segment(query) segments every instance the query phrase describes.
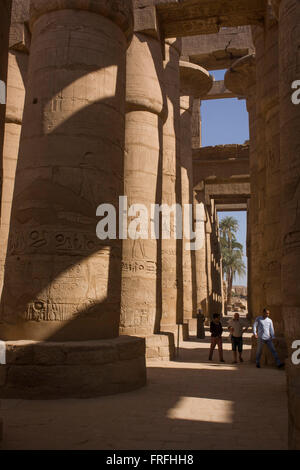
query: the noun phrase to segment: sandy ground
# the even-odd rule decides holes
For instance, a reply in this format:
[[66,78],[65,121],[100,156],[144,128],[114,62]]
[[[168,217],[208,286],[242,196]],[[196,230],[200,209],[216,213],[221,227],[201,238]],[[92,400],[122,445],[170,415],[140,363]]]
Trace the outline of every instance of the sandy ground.
[[3,449],[99,449],[130,450],[137,449],[168,450],[185,449],[189,450],[206,449],[287,449],[287,406],[285,373],[274,368],[257,369],[249,362],[251,334],[246,334],[245,341],[244,364],[233,365],[229,340],[224,338],[225,364],[219,363],[217,351],[212,362],[208,361],[209,338],[198,340],[194,337],[180,345],[179,356],[176,361],[148,363],[148,386],[134,392],[112,396],[80,400],[27,401],[23,400],[2,400],[2,412],[5,424]]

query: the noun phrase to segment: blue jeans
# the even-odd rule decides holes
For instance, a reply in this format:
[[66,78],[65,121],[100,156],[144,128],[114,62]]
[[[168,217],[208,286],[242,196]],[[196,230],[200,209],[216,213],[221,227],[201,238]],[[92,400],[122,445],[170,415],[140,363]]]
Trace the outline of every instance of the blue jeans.
[[267,344],[268,347],[275,359],[277,366],[281,365],[281,362],[275,348],[271,339],[267,340],[264,340],[260,338],[258,338],[257,343],[257,349],[256,360],[256,364],[259,364],[261,358],[263,346],[265,344]]

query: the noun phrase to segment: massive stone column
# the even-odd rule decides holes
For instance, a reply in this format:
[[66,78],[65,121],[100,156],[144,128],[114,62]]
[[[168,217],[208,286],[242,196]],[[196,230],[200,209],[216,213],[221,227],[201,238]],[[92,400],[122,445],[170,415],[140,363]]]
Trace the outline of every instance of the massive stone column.
[[[0,71],[0,76],[1,84],[0,82],[1,92],[6,91],[7,73],[8,54],[9,42],[9,37],[10,15],[11,12],[10,7],[10,1],[6,0],[0,3]],[[4,100],[0,99],[0,203],[1,201],[2,191],[3,158],[3,143],[5,124],[5,95]],[[0,405],[0,443],[3,438],[3,420],[1,414],[1,402]],[[4,268],[0,260],[0,271]],[[0,246],[0,257],[1,255],[1,244]],[[2,276],[1,271],[0,274],[0,278]],[[2,93],[0,98],[3,98]],[[0,215],[1,218],[1,212]]]
[[[164,136],[163,130],[167,115],[167,107],[164,81],[165,75],[160,35],[155,10],[151,8],[145,11],[135,10],[135,33],[127,54],[126,128],[124,169],[125,191],[128,207],[137,204],[143,204],[147,210],[150,223],[151,207],[162,202],[163,168],[163,143],[167,138],[166,127]],[[120,334],[132,334],[146,338],[146,352],[149,359],[169,360],[174,357],[174,338],[172,334],[159,334],[162,315],[162,296],[164,292],[162,285],[162,254],[161,233],[158,239],[152,236],[149,224],[146,232],[135,240],[128,238],[123,241],[121,313]],[[170,271],[174,274],[174,263],[171,255],[172,265]],[[172,139],[173,133],[170,139],[173,145],[177,145]]]
[[206,204],[206,215],[207,213],[205,229],[206,235],[206,261],[207,283],[207,292],[208,304],[207,315],[206,319],[207,321],[211,319],[213,314],[213,292],[212,269],[212,226],[211,209],[210,202]]
[[[300,106],[292,96],[295,91],[294,82],[300,80],[300,62],[299,58],[300,38],[300,4],[298,0],[278,0],[273,2],[277,9],[279,20],[279,82],[280,108],[280,158],[281,180],[281,208],[282,260],[281,271],[282,293],[282,310],[285,336],[290,356],[293,352],[292,347],[293,342],[300,339],[300,278],[299,274],[300,258],[300,217],[299,213],[300,201],[299,181],[300,163],[299,151],[300,147]],[[291,449],[300,449],[300,365],[295,365],[290,360],[287,366],[289,409],[289,444]]]
[[[156,39],[141,33],[135,33],[127,55],[127,96],[125,160],[125,194],[128,199],[128,206],[135,204],[144,204],[151,215],[151,205],[157,203],[157,198],[161,196],[161,188],[159,188],[159,176],[161,164],[162,132],[162,117],[164,109],[164,93],[161,87],[163,72],[160,42]],[[155,328],[158,298],[157,285],[158,261],[157,240],[151,238],[149,226],[148,230],[144,237],[136,240],[129,238],[123,242],[121,317],[121,333],[153,335]]]
[[[281,266],[282,251],[281,234],[281,216],[280,212],[281,196],[280,149],[280,127],[279,104],[279,51],[278,23],[272,11],[268,8],[265,25],[265,43],[263,93],[263,109],[265,121],[265,149],[266,171],[264,224],[263,253],[263,264],[262,275],[265,285],[266,305],[270,310],[276,334],[276,347],[283,361],[286,357],[286,347],[284,339],[284,333],[282,309]],[[268,362],[274,363],[273,357],[269,355]]]
[[[256,46],[257,68],[257,123],[259,148],[258,163],[263,169],[258,180],[260,184],[259,195],[259,201],[265,201],[259,208],[259,223],[263,236],[260,243],[260,262],[259,277],[261,289],[260,294],[260,311],[265,307],[270,309],[276,333],[276,347],[282,359],[286,358],[286,348],[283,336],[282,301],[281,282],[281,261],[282,251],[280,234],[281,230],[281,224],[279,207],[281,198],[280,189],[280,152],[279,113],[278,102],[279,98],[278,69],[278,26],[276,20],[269,7],[266,12],[265,29],[259,27],[253,28],[254,41]],[[274,359],[266,348],[263,359],[266,363],[274,363]]]
[[217,313],[221,315],[223,314],[223,297],[222,292],[223,288],[222,283],[221,252],[220,247],[219,224],[217,212],[214,199],[211,199],[210,204],[210,248],[210,270],[211,274],[210,297],[209,295],[210,303],[210,315]]
[[[192,123],[193,101],[194,97],[198,98],[208,93],[213,84],[213,79],[207,71],[200,67],[190,63],[181,61],[180,63],[181,83],[181,98],[180,102],[181,110],[181,153],[181,178],[182,206],[190,205],[191,209],[191,226],[193,226],[193,171],[192,148]],[[197,311],[196,264],[195,250],[187,248],[191,239],[191,235],[185,231],[183,241],[183,316],[184,322],[196,317]],[[185,228],[190,227],[185,217]],[[187,210],[184,215],[187,216]]]
[[[96,236],[96,209],[101,203],[112,204],[118,211],[118,198],[123,192],[123,168],[125,125],[125,74],[127,44],[132,32],[132,9],[129,0],[91,2],[87,0],[32,0],[30,21],[32,37],[23,123],[12,208],[12,212],[1,309],[1,338],[7,341],[7,366],[1,366],[1,395],[28,397],[90,396],[129,390],[145,383],[144,341],[138,338],[118,338],[119,328],[121,283],[121,241],[111,238],[100,241]],[[100,224],[97,235],[104,235]]]
[[264,227],[266,203],[266,168],[267,164],[265,151],[266,147],[264,100],[265,50],[265,37],[263,27],[255,25],[252,29],[254,43],[256,50],[256,149],[257,167],[255,192],[257,200],[257,208],[256,241],[257,241],[255,257],[257,258],[258,266],[255,297],[256,295],[256,303],[253,307],[255,308],[254,316],[260,315],[262,311],[266,306],[266,291],[265,270],[264,247]]
[[29,0],[21,2],[17,0],[13,0],[11,8],[11,19],[9,37],[8,67],[6,83],[7,92],[6,101],[5,121],[3,151],[3,177],[1,201],[0,242],[1,249],[0,252],[0,298],[1,296],[8,237],[16,168],[18,156],[24,106],[25,90],[27,75],[30,35],[24,23],[29,19]]
[[5,121],[5,95],[3,98],[3,94],[6,89],[8,56],[9,40],[10,19],[11,13],[11,0],[5,0],[0,3],[0,33],[1,37],[0,46],[0,71],[1,89],[0,112],[0,172],[0,190],[1,192],[2,180],[2,158],[3,144]]
[[[181,40],[171,39],[165,41],[164,80],[166,95],[166,102],[168,109],[168,115],[163,127],[163,154],[162,177],[162,203],[167,205],[173,208],[178,203],[181,207],[181,186],[180,163],[180,79],[179,64],[181,49]],[[177,334],[177,325],[182,324],[183,318],[183,301],[182,296],[183,288],[182,265],[182,244],[180,239],[176,239],[176,228],[174,224],[176,212],[173,212],[171,219],[171,239],[166,239],[162,238],[161,242],[162,284],[162,314],[160,324],[160,330]],[[181,224],[181,220],[177,220],[176,224]]]
[[[194,227],[201,232],[197,235],[202,241],[201,248],[195,251],[196,259],[196,275],[197,297],[197,311],[201,310],[204,316],[207,317],[208,315],[208,285],[207,272],[206,249],[206,235],[205,228],[207,216],[206,217],[205,202],[205,191],[201,190],[195,189],[194,194]],[[196,210],[196,206],[201,205],[201,210],[197,216]]]

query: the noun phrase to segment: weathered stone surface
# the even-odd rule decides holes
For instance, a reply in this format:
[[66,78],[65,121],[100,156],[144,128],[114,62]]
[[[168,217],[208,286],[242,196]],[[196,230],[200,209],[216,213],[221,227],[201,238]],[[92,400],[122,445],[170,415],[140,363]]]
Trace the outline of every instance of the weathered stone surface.
[[[189,205],[193,207],[194,200],[193,195],[193,164],[192,141],[192,125],[193,99],[206,94],[212,88],[213,82],[213,77],[203,68],[187,62],[181,61],[180,66],[181,98],[180,102],[181,112],[181,141],[180,145],[181,173],[181,194],[182,206]],[[183,263],[183,317],[186,322],[197,315],[197,278],[196,255],[195,250],[189,249],[189,244],[192,237],[184,231],[182,257]],[[191,222],[184,220],[187,227],[193,226],[193,214],[190,214]]]
[[[162,157],[160,149],[163,121],[163,116],[165,112],[165,93],[161,85],[163,81],[163,64],[162,53],[159,41],[149,36],[137,33],[134,37],[127,54],[126,125],[124,172],[125,186],[125,194],[128,198],[128,206],[135,204],[145,204],[150,215],[151,205],[161,201],[161,190],[157,186]],[[151,335],[158,331],[160,314],[158,274],[159,276],[158,256],[158,241],[149,237],[149,233],[145,233],[142,237],[136,240],[129,238],[123,241],[121,312],[120,333],[125,334],[132,334]]]
[[134,0],[134,7],[141,8],[151,5],[156,5],[159,13],[166,37],[176,37],[193,36],[201,34],[206,34],[217,33],[222,26],[229,27],[261,23],[263,22],[265,9],[265,0],[220,0],[212,2],[207,0]]
[[70,342],[60,343],[19,341],[6,343],[6,353],[7,361],[6,365],[0,365],[0,372],[3,378],[0,388],[0,396],[12,398],[43,399],[52,399],[64,397],[73,398],[77,397],[82,398],[130,391],[145,385],[146,381],[145,362],[145,340],[141,338],[123,337],[111,340],[80,342]]
[[18,50],[20,51],[29,52],[30,44],[30,34],[28,25],[29,21],[29,12],[30,0],[12,0],[11,18],[11,22],[9,38],[9,45],[10,49]]
[[49,0],[46,2],[43,0],[31,0],[30,5],[30,22],[31,28],[36,20],[41,16],[45,14],[61,10],[67,10],[65,9],[87,11],[98,14],[111,20],[119,26],[124,32],[129,39],[131,37],[133,28],[133,15],[132,0]]
[[[171,207],[182,202],[180,191],[181,181],[180,129],[181,124],[180,119],[180,62],[181,40],[171,39],[165,41],[164,80],[168,115],[163,126],[163,137],[162,141],[163,147],[162,176],[162,203]],[[182,222],[175,219],[178,215],[173,212],[171,219],[171,235],[170,239],[163,239],[167,237],[162,237],[161,244],[161,281],[162,291],[161,295],[162,303],[162,311],[160,323],[160,332],[172,332],[177,331],[176,325],[183,322],[183,297],[182,293],[183,273],[183,267],[181,258],[182,252],[181,240],[176,240],[175,236],[177,224]]]
[[241,58],[232,65],[225,75],[225,86],[234,93],[238,96],[242,96],[244,97],[248,96],[250,87],[254,83],[256,70],[255,68],[256,62],[255,54],[251,54]]
[[188,58],[189,61],[202,66],[208,70],[213,70],[229,68],[236,60],[249,54],[254,52],[254,47],[252,39],[251,30],[250,26],[239,26],[241,27],[229,28],[221,28],[218,34],[214,34],[186,37],[182,39],[182,56]]
[[[16,177],[7,265],[2,307],[2,320],[9,322],[1,335],[5,339],[93,339],[117,336],[120,311],[121,241],[100,242],[96,237],[95,228],[97,224],[96,211],[99,204],[109,202],[118,208],[118,197],[123,191],[124,114],[125,108],[125,68],[126,38],[119,26],[105,17],[83,9],[74,14],[72,10],[59,8],[77,6],[76,2],[63,3],[51,2],[33,2],[34,20],[39,12],[44,14],[34,23],[28,77],[28,83],[19,160]],[[99,87],[94,88],[94,81],[99,82]],[[14,322],[14,333],[10,328]],[[52,11],[55,5],[59,11]]]
[[191,96],[194,98],[200,98],[206,95],[212,88],[214,79],[209,73],[208,71],[201,67],[191,63],[183,61],[180,61],[180,71],[181,93],[182,96]]
[[[291,97],[292,90],[291,86],[294,81],[300,79],[300,63],[299,58],[300,36],[299,24],[300,18],[300,3],[296,0],[281,0],[279,7],[279,86],[280,106],[280,160],[281,182],[281,214],[280,221],[281,225],[282,255],[281,271],[282,293],[282,313],[284,321],[284,330],[290,356],[293,341],[300,339],[300,278],[299,274],[300,252],[299,182],[300,160],[299,156],[300,140],[300,106],[293,103]],[[294,365],[287,369],[288,383],[289,409],[289,444],[291,449],[300,449],[300,402],[299,385],[300,367]]]

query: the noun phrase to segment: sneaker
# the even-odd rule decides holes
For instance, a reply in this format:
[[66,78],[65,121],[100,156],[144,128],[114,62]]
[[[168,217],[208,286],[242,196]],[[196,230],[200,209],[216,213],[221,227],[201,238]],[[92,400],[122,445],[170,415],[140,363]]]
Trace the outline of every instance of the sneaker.
[[221,360],[220,361],[220,362],[225,363],[225,360],[223,359]]
[[260,364],[256,364],[256,368],[261,368]]
[[279,368],[277,369],[281,369],[285,367],[285,365],[286,364],[282,363],[277,366]]
[[243,358],[241,358],[239,359],[242,364],[244,362]]

